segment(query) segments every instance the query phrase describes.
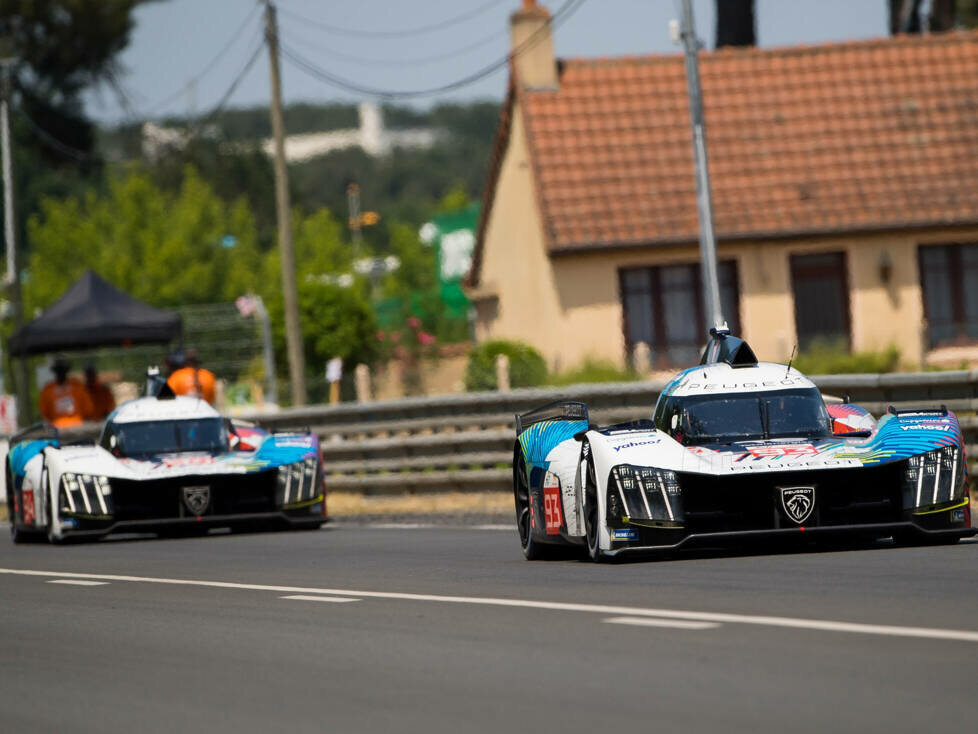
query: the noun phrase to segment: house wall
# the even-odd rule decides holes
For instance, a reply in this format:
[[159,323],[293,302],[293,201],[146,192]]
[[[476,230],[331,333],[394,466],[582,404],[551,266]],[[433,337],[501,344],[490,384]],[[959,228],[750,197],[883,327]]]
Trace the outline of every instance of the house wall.
[[[619,284],[619,268],[694,262],[699,259],[698,246],[656,247],[547,256],[521,111],[515,104],[509,144],[500,169],[495,198],[485,231],[477,301],[476,339],[482,341],[492,338],[515,339],[531,343],[543,354],[551,369],[567,369],[590,357],[625,364],[625,344]],[[897,344],[903,364],[916,367],[938,355],[925,353],[923,308],[916,247],[927,243],[978,242],[978,228],[949,228],[933,230],[826,236],[773,241],[745,241],[719,244],[718,257],[737,261],[742,332],[762,360],[786,361],[797,341],[789,261],[791,255],[841,251],[846,253],[852,349],[871,352]],[[893,268],[886,282],[882,279],[880,262],[886,252]],[[977,351],[951,355],[957,360],[978,360]]]
[[528,154],[523,116],[518,105],[514,105],[509,142],[501,164],[494,201],[486,223],[478,289],[471,293],[476,310],[475,334],[477,341],[498,338],[521,340],[532,344],[545,355],[560,354],[566,320],[557,301],[553,264],[545,253],[543,233]]

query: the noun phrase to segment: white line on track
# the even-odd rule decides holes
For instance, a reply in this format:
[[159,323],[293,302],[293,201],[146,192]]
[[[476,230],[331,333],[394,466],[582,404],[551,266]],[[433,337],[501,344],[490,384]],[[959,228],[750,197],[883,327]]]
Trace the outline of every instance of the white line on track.
[[339,524],[338,527],[353,527],[357,529],[380,530],[430,530],[434,529],[451,530],[502,531],[517,531],[516,525],[505,524],[459,525],[445,525],[433,523],[390,523],[380,522],[357,524],[352,522]]
[[344,597],[337,597],[317,595],[287,595],[279,597],[282,599],[308,601],[341,603],[361,601],[360,599]]
[[82,586],[93,586],[108,585],[110,582],[102,581],[87,580],[77,579],[57,579],[53,580],[49,580],[45,583]]
[[932,639],[942,639],[978,643],[978,631],[854,623],[828,620],[676,610],[485,597],[455,596],[393,592],[237,583],[231,582],[48,571],[0,568],[0,574],[40,577],[54,577],[198,587],[279,592],[285,594],[311,594],[431,602],[592,613],[607,615],[676,619],[706,622],[740,624],[834,632]]
[[623,617],[607,618],[601,621],[606,623],[641,626],[662,627],[695,630],[699,630],[716,628],[720,627],[719,623],[676,620],[659,619],[643,617]]

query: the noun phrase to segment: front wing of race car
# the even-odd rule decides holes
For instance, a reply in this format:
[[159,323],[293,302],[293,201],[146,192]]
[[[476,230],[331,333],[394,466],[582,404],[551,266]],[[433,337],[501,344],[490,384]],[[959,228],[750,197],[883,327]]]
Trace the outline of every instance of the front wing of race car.
[[532,521],[526,531],[540,544],[578,544],[584,541],[595,557],[784,538],[877,537],[942,542],[972,535],[965,447],[956,418],[946,411],[893,412],[884,417],[871,437],[838,437],[814,442],[772,441],[712,448],[682,446],[646,422],[603,429],[588,426],[586,408],[565,404],[520,428],[516,460],[525,464]]
[[315,435],[271,435],[256,452],[232,452],[218,457],[174,457],[148,469],[142,465],[137,472],[97,447],[60,447],[51,439],[19,443],[12,448],[8,460],[8,505],[15,538],[45,534],[50,541],[103,536],[114,533],[203,531],[217,527],[319,527],[326,517],[322,469]]

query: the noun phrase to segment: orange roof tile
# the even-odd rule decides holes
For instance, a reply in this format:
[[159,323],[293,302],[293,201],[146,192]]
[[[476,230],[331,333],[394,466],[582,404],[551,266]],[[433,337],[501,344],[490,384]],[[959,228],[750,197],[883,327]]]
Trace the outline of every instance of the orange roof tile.
[[[717,238],[768,237],[861,229],[880,229],[978,222],[978,32],[951,33],[771,50],[729,49],[700,55],[700,64]],[[503,112],[493,169],[506,142],[513,93],[525,111],[531,156],[550,251],[693,241],[699,236],[684,63],[682,55],[563,60],[558,91],[511,89]],[[492,170],[486,200],[491,204],[496,175]]]

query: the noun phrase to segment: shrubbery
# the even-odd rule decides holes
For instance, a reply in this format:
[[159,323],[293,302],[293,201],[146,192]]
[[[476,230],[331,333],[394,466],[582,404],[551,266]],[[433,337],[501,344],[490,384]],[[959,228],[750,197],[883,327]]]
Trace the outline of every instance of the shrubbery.
[[547,377],[547,369],[543,358],[534,348],[524,343],[512,341],[498,340],[477,344],[470,353],[465,375],[465,385],[467,391],[494,390],[498,388],[496,374],[496,357],[500,354],[504,354],[509,358],[510,386],[514,388],[539,386],[544,383]]
[[551,374],[547,381],[550,385],[563,386],[581,383],[593,383],[635,381],[641,379],[640,375],[630,369],[620,367],[610,361],[589,357],[576,367],[559,373]]
[[892,345],[883,351],[875,352],[849,352],[844,345],[837,342],[823,342],[817,341],[798,355],[791,364],[806,375],[832,374],[881,373],[892,372],[898,369],[900,354],[898,348]]

